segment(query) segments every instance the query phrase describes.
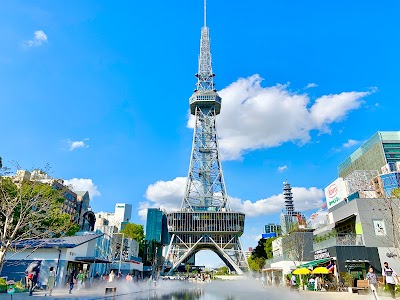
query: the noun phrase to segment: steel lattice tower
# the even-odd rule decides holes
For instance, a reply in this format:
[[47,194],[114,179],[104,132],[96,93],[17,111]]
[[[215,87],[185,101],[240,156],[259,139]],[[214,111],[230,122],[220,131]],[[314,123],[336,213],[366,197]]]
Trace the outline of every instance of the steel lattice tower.
[[215,75],[212,70],[209,30],[206,23],[206,0],[204,0],[204,25],[201,31],[200,50],[196,88],[189,100],[191,114],[195,116],[195,124],[189,171],[187,181],[185,193],[180,211],[168,214],[168,224],[171,240],[166,258],[171,265],[170,274],[183,263],[187,262],[197,252],[205,249],[214,251],[225,263],[232,270],[239,274],[248,269],[248,265],[240,239],[244,228],[245,214],[231,211],[226,191],[218,146],[216,123],[216,117],[221,111],[221,98],[215,89],[214,80]]

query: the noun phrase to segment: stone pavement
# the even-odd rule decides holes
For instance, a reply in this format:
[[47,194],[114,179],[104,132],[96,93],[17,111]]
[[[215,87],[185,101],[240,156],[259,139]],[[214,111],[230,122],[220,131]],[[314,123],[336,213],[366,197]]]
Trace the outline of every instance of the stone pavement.
[[[373,294],[372,293],[363,295],[358,295],[357,293],[343,292],[324,292],[304,291],[300,291],[299,294],[305,298],[303,299],[322,300],[375,300],[375,298]],[[389,294],[385,294],[383,295],[379,295],[379,300],[387,300],[392,299]],[[400,299],[400,295],[398,295],[399,300]]]
[[[78,291],[79,290],[74,289],[70,295],[68,292],[68,288],[64,289],[54,289],[52,294],[50,297],[48,291],[38,291],[34,292],[32,297],[30,297],[28,292],[24,293],[15,293],[12,298],[12,300],[24,300],[28,299],[39,300],[47,299],[45,300],[56,299],[70,300],[83,299],[92,300],[109,299],[113,299],[113,295],[105,295],[105,291],[104,287],[96,289],[86,289]],[[11,296],[5,293],[0,293],[0,300],[10,300]],[[140,292],[140,291],[130,293],[133,299],[133,294],[148,292],[146,291]],[[116,296],[121,295],[127,295],[127,293],[119,293],[117,292]]]
[[[14,294],[12,300],[27,300],[25,299],[42,300],[58,299],[69,300],[84,299],[88,300],[113,299],[113,297],[109,295],[105,295],[103,287],[98,289],[87,289],[79,291],[73,289],[73,294],[69,295],[68,293],[68,289],[54,289],[52,296],[49,296],[47,291],[39,291],[34,293],[33,297],[29,297],[28,293],[18,293]],[[364,295],[359,295],[355,293],[343,292],[322,292],[300,291],[299,293],[295,292],[299,297],[292,297],[296,299],[319,300],[376,300],[372,294]],[[1,293],[0,296],[0,300],[7,300],[11,299],[9,294]],[[387,295],[381,295],[378,300],[388,300],[392,298]],[[129,298],[135,299],[135,293],[131,293]],[[120,298],[117,293],[116,299]],[[400,295],[398,295],[398,299],[400,299]]]

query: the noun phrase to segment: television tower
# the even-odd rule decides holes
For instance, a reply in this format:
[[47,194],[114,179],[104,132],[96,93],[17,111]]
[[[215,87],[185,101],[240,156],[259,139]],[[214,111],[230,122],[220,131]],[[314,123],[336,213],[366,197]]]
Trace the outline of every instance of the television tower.
[[204,0],[204,25],[201,30],[200,49],[196,88],[189,100],[191,114],[195,116],[195,125],[189,170],[185,192],[180,211],[168,214],[168,224],[171,240],[166,258],[171,268],[168,274],[172,274],[178,267],[185,263],[200,250],[212,250],[221,258],[230,269],[238,274],[243,274],[243,271],[248,270],[247,260],[240,239],[244,228],[245,214],[232,211],[228,199],[222,169],[219,151],[216,124],[216,117],[221,111],[221,98],[217,93],[214,82],[215,75],[212,69],[212,60],[210,48],[210,40],[206,17],[206,0]]

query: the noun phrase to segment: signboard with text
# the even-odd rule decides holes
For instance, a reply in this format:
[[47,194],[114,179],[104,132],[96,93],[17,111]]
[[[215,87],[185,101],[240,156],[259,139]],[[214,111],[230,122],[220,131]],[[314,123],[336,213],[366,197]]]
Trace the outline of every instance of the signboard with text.
[[326,201],[328,209],[342,202],[348,196],[346,190],[345,183],[343,179],[344,178],[338,178],[327,187],[325,189],[325,193]]
[[321,249],[314,252],[314,260],[318,260],[328,258],[330,258],[330,254],[328,250],[325,248],[323,249]]

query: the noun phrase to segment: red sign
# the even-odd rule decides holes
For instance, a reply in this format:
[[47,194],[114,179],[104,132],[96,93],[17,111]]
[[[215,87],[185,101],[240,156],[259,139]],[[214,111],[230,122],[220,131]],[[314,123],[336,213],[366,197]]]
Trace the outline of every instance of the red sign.
[[335,197],[338,191],[337,185],[335,184],[331,184],[333,185],[329,186],[328,190],[328,194],[330,198],[331,198]]

